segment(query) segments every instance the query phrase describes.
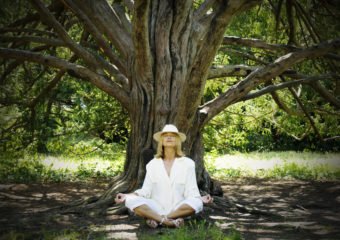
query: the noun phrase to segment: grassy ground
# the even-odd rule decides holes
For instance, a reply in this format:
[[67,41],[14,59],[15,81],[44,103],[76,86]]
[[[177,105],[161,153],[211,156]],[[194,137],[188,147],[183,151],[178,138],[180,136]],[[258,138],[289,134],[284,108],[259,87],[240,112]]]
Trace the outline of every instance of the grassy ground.
[[205,159],[206,167],[210,173],[215,177],[223,179],[231,177],[258,177],[277,178],[290,177],[300,179],[340,179],[340,153],[326,153],[296,152],[288,151],[286,152],[265,152],[237,153],[224,155],[220,155],[211,153],[206,155]]
[[[220,155],[215,153],[207,153],[205,156],[205,164],[210,174],[216,178],[223,179],[234,177],[255,177],[278,178],[290,177],[300,179],[340,179],[340,153],[321,153],[275,152],[254,152],[252,153],[237,153],[224,155]],[[122,152],[110,157],[106,155],[97,154],[80,156],[69,156],[37,155],[33,156],[27,155],[23,158],[17,159],[11,159],[9,155],[0,157],[0,182],[14,182],[18,183],[22,182],[43,181],[86,181],[90,178],[110,178],[119,174],[123,169],[125,154],[126,153]]]
[[[308,153],[286,152],[254,152],[252,153],[237,153],[225,155],[221,155],[214,153],[207,153],[205,156],[205,164],[210,174],[220,179],[252,177],[259,178],[289,178],[310,180],[325,179],[340,179],[340,153]],[[43,182],[80,182],[93,181],[93,179],[108,179],[120,173],[123,167],[125,152],[117,153],[112,157],[105,155],[98,154],[78,156],[62,156],[42,155],[28,156],[18,159],[12,159],[8,156],[1,156],[0,161],[0,183],[20,183]],[[238,231],[223,232],[218,226],[202,222],[192,222],[191,225],[157,235],[154,239],[244,239]],[[85,232],[74,231],[72,228],[65,228],[65,230],[56,232],[47,231],[41,235],[42,239],[108,239],[103,236],[93,235],[93,231]],[[30,239],[31,236],[26,236],[15,231],[10,231],[4,236],[0,237],[0,239]],[[153,239],[150,235],[140,235],[138,239]]]

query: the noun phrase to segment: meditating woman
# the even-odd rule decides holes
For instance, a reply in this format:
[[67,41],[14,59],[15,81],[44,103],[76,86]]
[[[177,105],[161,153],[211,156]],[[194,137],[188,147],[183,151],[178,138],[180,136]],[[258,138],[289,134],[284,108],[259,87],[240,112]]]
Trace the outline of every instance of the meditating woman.
[[157,153],[154,158],[146,166],[146,176],[142,188],[137,190],[133,193],[128,194],[118,193],[116,196],[115,201],[117,204],[125,202],[125,206],[138,215],[147,218],[146,224],[155,229],[159,225],[163,225],[171,227],[180,227],[184,225],[184,221],[182,217],[190,215],[202,211],[203,207],[203,203],[209,203],[213,202],[213,198],[209,195],[201,196],[197,186],[195,171],[195,162],[189,158],[185,157],[181,149],[181,144],[186,138],[185,134],[179,132],[175,125],[167,124],[161,132],[157,132],[153,137],[158,143]]

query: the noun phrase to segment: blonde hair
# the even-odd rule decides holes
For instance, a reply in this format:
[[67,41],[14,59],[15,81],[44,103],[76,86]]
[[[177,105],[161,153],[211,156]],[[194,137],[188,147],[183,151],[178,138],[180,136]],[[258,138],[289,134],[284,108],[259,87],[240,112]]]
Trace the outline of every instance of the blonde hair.
[[[176,157],[182,157],[186,155],[182,152],[182,150],[181,141],[179,136],[176,133],[175,147],[175,151]],[[163,142],[163,138],[161,137],[159,142],[158,143],[157,152],[155,156],[155,158],[164,158],[164,151]]]

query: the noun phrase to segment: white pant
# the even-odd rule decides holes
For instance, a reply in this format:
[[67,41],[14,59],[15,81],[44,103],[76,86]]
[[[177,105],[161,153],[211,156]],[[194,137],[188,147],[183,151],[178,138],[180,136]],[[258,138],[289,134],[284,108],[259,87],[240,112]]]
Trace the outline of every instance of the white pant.
[[[132,211],[137,207],[138,207],[145,204],[149,207],[155,212],[161,215],[166,215],[170,213],[171,212],[165,213],[164,213],[157,202],[152,199],[150,199],[134,195],[128,195],[125,202],[125,206],[131,210]],[[202,211],[203,209],[203,203],[201,199],[194,197],[189,197],[178,204],[174,209],[174,210],[178,208],[184,204],[188,205],[194,209],[196,214]]]

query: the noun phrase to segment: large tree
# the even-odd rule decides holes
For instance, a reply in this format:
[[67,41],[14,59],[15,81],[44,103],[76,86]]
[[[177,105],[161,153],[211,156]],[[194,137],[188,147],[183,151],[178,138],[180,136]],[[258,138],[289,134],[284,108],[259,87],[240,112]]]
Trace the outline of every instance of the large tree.
[[[340,84],[337,64],[340,58],[336,53],[340,46],[340,38],[327,39],[319,35],[313,24],[315,20],[297,0],[278,1],[278,2],[254,0],[207,0],[203,1],[161,0],[112,1],[104,0],[75,0],[49,1],[29,0],[33,8],[28,10],[24,17],[14,16],[16,20],[1,29],[1,84],[5,84],[6,79],[12,72],[21,67],[29,72],[34,70],[27,68],[27,62],[47,66],[36,73],[35,79],[49,73],[48,69],[58,69],[52,80],[46,82],[39,94],[31,99],[12,99],[9,93],[2,93],[0,103],[4,106],[15,104],[24,106],[30,109],[33,117],[35,105],[52,89],[58,84],[65,74],[91,83],[118,101],[128,113],[130,118],[130,133],[125,164],[123,173],[113,181],[112,185],[96,204],[112,202],[112,195],[118,192],[128,192],[141,185],[145,174],[145,166],[152,150],[156,148],[156,143],[153,139],[153,133],[160,130],[166,123],[172,123],[188,136],[183,146],[185,153],[196,162],[197,181],[201,190],[215,194],[221,194],[220,186],[211,179],[204,167],[203,158],[202,130],[207,123],[223,110],[236,103],[270,93],[278,105],[287,112],[292,112],[275,92],[288,87],[298,104],[300,116],[307,121],[321,140],[325,140],[319,133],[308,110],[293,87],[299,84],[307,84],[328,103],[339,110],[340,102],[335,94],[339,94]],[[258,39],[249,39],[224,35],[233,18],[258,5],[271,8],[276,18],[278,29],[282,23],[289,39],[286,44],[271,43]],[[204,92],[206,80],[227,77],[237,77],[235,82],[217,97],[208,101],[204,102]],[[216,66],[212,64],[218,51],[226,52],[244,59],[252,65],[230,65]],[[318,75],[307,75],[292,69],[298,64],[316,58],[328,67],[321,68]],[[333,89],[327,89],[317,81],[327,79],[334,83]],[[332,1],[325,1],[327,14],[336,18],[336,14],[331,10]],[[266,58],[254,54],[257,49],[268,54]],[[282,17],[282,8],[286,9],[286,14]],[[306,40],[301,45],[300,39]],[[300,24],[298,29],[296,18]]]

